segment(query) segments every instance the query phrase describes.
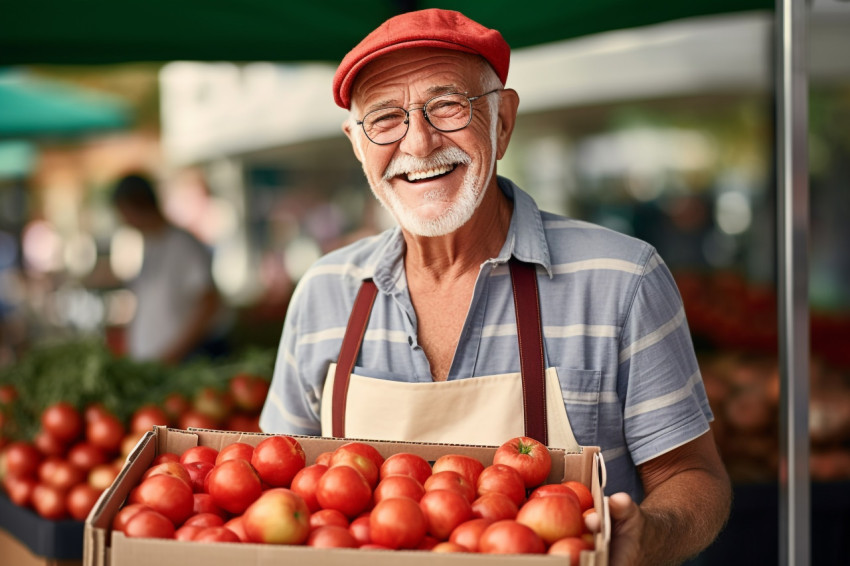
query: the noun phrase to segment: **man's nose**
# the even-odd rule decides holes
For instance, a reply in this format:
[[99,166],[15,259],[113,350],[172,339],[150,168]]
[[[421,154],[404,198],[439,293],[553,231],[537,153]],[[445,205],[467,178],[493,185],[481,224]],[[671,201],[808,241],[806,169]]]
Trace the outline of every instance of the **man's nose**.
[[440,132],[431,125],[426,118],[423,108],[416,108],[408,111],[408,131],[404,138],[402,139],[400,149],[406,153],[412,155],[424,157],[431,154],[436,147],[440,145]]

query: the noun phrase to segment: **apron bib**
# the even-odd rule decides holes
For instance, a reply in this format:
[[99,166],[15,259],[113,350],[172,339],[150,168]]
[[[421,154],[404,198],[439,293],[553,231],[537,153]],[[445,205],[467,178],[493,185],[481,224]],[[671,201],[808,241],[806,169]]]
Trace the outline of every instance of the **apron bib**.
[[573,434],[565,408],[556,369],[544,369],[544,360],[535,267],[513,259],[510,263],[522,372],[486,376],[442,382],[417,383],[399,382],[356,375],[352,372],[366,328],[377,289],[371,280],[364,281],[353,307],[337,363],[330,366],[324,385],[321,408],[322,435],[364,439],[491,445],[499,445],[511,438],[522,436],[532,437],[550,446],[578,453],[580,448]]

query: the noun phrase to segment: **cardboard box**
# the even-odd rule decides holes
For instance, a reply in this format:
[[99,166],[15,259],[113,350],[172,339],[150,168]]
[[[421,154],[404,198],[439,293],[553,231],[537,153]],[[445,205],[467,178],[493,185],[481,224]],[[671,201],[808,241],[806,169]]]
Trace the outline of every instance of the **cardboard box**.
[[71,520],[54,521],[43,518],[32,510],[14,504],[0,490],[0,563],[18,566],[39,566],[56,565],[71,566],[81,564],[83,552],[83,538],[84,526],[82,522]]
[[[375,551],[352,549],[318,549],[302,546],[251,544],[182,542],[171,540],[130,538],[110,530],[112,520],[127,496],[157,455],[164,452],[182,453],[194,445],[208,445],[218,450],[237,441],[256,445],[269,435],[256,433],[240,433],[191,429],[187,431],[157,427],[141,440],[111,487],[103,493],[86,521],[83,562],[85,566],[164,566],[194,563],[210,566],[230,566],[236,564],[249,564],[256,566],[291,564],[302,566],[397,566],[401,564],[411,566],[439,564],[453,566],[471,566],[477,564],[516,566],[531,564],[550,564],[563,559],[559,557],[532,555],[435,554],[421,551]],[[591,488],[596,508],[603,518],[603,531],[596,536],[596,551],[582,553],[581,566],[607,566],[610,535],[610,523],[606,499],[603,495],[604,467],[596,447],[587,447],[578,454],[566,453],[562,450],[552,449],[553,463],[548,483],[570,479],[580,481]],[[486,465],[491,463],[496,447],[378,441],[364,441],[376,447],[385,458],[397,452],[413,452],[432,462],[443,454],[456,453],[473,456]],[[298,440],[305,451],[308,463],[313,462],[318,454],[328,451],[354,439],[336,439],[298,436]]]

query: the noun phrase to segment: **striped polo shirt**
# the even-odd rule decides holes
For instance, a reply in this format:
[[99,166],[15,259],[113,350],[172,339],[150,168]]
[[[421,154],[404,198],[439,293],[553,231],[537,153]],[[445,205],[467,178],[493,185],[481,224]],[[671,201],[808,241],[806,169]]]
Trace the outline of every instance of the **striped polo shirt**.
[[[536,265],[547,366],[557,368],[563,401],[578,444],[600,447],[606,462],[608,494],[624,490],[640,501],[643,494],[635,466],[673,449],[707,432],[713,416],[704,390],[681,299],[670,272],[652,245],[593,224],[540,211],[532,198],[507,179],[499,177],[499,188],[515,203],[508,234],[499,256],[482,263],[448,379],[453,380],[520,371],[512,287],[507,263],[511,256]],[[409,382],[430,382],[429,362],[417,341],[417,319],[407,288],[403,259],[405,244],[400,229],[395,228],[334,251],[321,258],[299,281],[287,312],[270,392],[259,423],[264,431],[274,433],[320,435],[320,400],[329,364],[336,361],[354,300],[363,280],[372,277],[379,289],[354,372],[361,376]]]

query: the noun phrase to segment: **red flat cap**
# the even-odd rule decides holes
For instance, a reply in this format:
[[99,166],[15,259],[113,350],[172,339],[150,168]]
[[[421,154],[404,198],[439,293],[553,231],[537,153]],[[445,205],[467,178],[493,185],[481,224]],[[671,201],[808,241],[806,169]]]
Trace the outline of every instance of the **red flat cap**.
[[477,54],[485,58],[493,68],[502,82],[506,82],[510,59],[510,47],[497,30],[487,28],[458,12],[439,9],[428,9],[401,14],[389,19],[367,36],[343,58],[335,74],[333,81],[334,99],[337,105],[350,110],[350,93],[356,77],[365,65],[378,57],[397,50],[416,47],[435,47]]

